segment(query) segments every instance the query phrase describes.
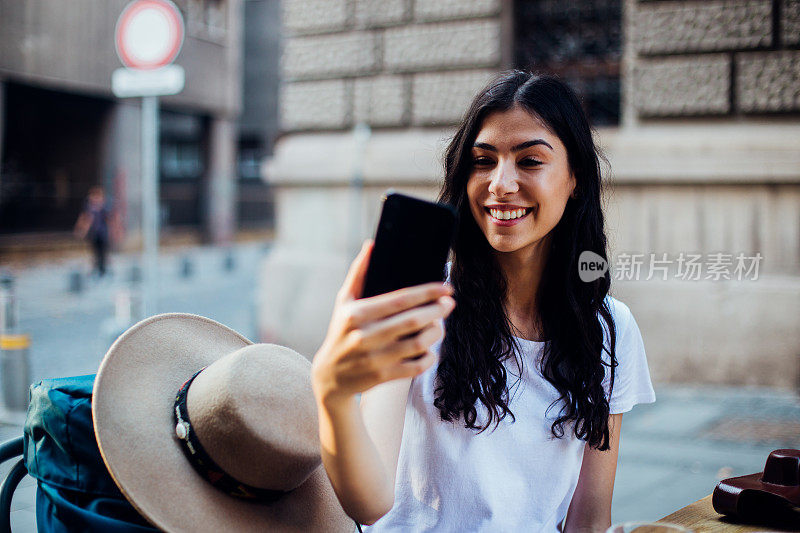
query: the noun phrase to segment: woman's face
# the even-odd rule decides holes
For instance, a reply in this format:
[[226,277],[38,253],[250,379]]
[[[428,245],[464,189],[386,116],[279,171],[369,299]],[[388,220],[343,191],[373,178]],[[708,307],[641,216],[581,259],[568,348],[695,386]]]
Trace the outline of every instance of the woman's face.
[[519,106],[515,106],[511,110],[492,113],[486,117],[472,147],[472,169],[467,184],[467,192],[472,215],[493,248],[500,252],[536,251],[548,234],[560,220],[570,195],[575,187],[575,179],[570,170],[566,150],[559,138],[545,127],[541,121]]

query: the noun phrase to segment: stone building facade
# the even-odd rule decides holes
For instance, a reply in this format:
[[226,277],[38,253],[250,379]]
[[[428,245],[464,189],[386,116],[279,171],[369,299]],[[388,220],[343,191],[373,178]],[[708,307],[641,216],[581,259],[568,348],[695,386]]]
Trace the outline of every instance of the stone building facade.
[[[625,0],[624,9],[626,29],[623,126],[602,136],[612,165],[611,236],[615,251],[667,253],[669,258],[702,254],[703,271],[699,279],[676,277],[679,265],[673,261],[667,280],[623,281],[616,285],[620,298],[630,304],[642,329],[653,375],[660,380],[797,387],[800,382],[800,84],[800,0],[682,1],[678,2]],[[758,278],[734,276],[738,256],[753,257],[761,255]],[[724,266],[730,280],[713,272],[713,263]]]
[[[607,157],[605,203],[613,274],[612,293],[631,307],[642,331],[655,381],[752,384],[792,387],[800,380],[800,88],[800,0],[622,0],[622,113],[620,126],[597,128],[597,138]],[[373,233],[383,191],[389,187],[435,198],[442,175],[442,150],[471,97],[495,72],[513,66],[515,3],[509,0],[438,1],[426,0],[337,0],[317,3],[285,0],[281,105],[283,136],[263,170],[277,193],[277,246],[262,268],[260,326],[263,339],[289,344],[311,357],[323,339],[336,291],[361,241]],[[757,277],[737,279],[736,257],[752,258],[759,254]],[[702,262],[699,279],[686,275],[686,258]],[[640,262],[640,276],[623,267]]]
[[[501,27],[498,1],[457,2],[359,1],[336,0],[311,7],[308,2],[285,2],[285,26],[290,36],[285,42],[283,70],[284,84],[282,107],[282,125],[287,131],[349,128],[360,121],[375,127],[401,127],[449,125],[458,120],[465,104],[497,69],[501,63]],[[320,12],[332,15],[323,22],[316,18]]]

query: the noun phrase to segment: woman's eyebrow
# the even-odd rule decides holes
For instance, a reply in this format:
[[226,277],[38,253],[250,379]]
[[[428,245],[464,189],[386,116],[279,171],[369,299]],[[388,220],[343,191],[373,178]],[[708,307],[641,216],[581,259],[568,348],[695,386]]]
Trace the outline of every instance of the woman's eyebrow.
[[552,151],[554,151],[553,147],[543,139],[533,139],[535,140],[530,140],[517,145],[512,147],[512,151],[516,152],[532,146],[540,145],[544,145],[548,147]]
[[[526,141],[515,146],[510,149],[515,152],[528,148],[532,146],[541,145],[547,146],[549,148],[554,151],[553,147],[548,143],[542,139],[535,139]],[[484,149],[490,151],[496,152],[498,151],[496,147],[490,144],[482,142],[475,142],[472,147]]]

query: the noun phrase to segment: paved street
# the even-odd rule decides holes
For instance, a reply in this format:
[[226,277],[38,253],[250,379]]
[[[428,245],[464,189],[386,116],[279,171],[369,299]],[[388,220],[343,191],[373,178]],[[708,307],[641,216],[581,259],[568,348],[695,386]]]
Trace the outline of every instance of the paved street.
[[[762,470],[768,453],[775,448],[800,446],[800,403],[792,392],[767,389],[656,386],[657,403],[638,406],[623,417],[622,441],[613,505],[613,521],[657,519],[710,493],[719,479]],[[113,258],[114,279],[88,282],[83,293],[68,293],[70,271],[87,267],[84,262],[74,261],[26,268],[15,273],[20,304],[20,331],[31,334],[31,380],[49,377],[94,373],[113,336],[114,297],[129,285],[126,280],[135,257],[119,256]],[[198,313],[219,321],[256,340],[256,330],[253,304],[258,261],[270,251],[268,246],[260,243],[236,244],[230,252],[235,268],[225,270],[226,250],[200,246],[162,255],[159,312],[176,311]],[[14,498],[12,520],[14,531],[34,531],[34,483],[27,477]],[[22,434],[20,426],[14,424],[0,425],[0,440]],[[189,259],[192,273],[182,278],[183,258]]]
[[[115,301],[121,292],[130,290],[130,274],[132,266],[138,263],[138,258],[131,256],[114,256],[111,265],[113,276],[109,279],[86,279],[84,291],[76,294],[68,291],[71,272],[87,271],[86,261],[74,260],[63,264],[39,266],[26,269],[17,276],[17,294],[19,302],[20,331],[32,335],[31,372],[33,381],[48,377],[94,373],[105,352],[115,337],[114,333],[119,327],[114,325]],[[215,319],[252,338],[255,333],[253,301],[256,268],[259,260],[268,250],[267,244],[238,244],[231,252],[235,267],[229,272],[224,267],[226,250],[209,247],[197,247],[161,255],[158,312],[191,312]],[[191,266],[191,274],[182,276],[184,258]]]
[[777,448],[800,448],[800,404],[796,395],[789,392],[757,388],[656,386],[657,401],[653,404],[635,406],[631,412],[623,416],[622,435],[612,514],[615,521],[658,519],[711,493],[720,479],[762,471],[769,452]]

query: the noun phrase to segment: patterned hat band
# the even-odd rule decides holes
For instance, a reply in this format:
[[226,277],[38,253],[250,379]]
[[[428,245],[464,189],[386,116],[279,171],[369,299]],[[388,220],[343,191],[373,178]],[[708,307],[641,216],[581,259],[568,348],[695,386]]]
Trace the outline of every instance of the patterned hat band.
[[193,381],[206,367],[203,367],[184,383],[180,388],[176,396],[174,404],[175,435],[181,444],[181,448],[188,461],[199,475],[216,488],[231,496],[242,499],[269,502],[275,501],[286,493],[282,491],[254,487],[237,480],[225,472],[208,454],[204,449],[191,425],[186,404],[190,385]]

